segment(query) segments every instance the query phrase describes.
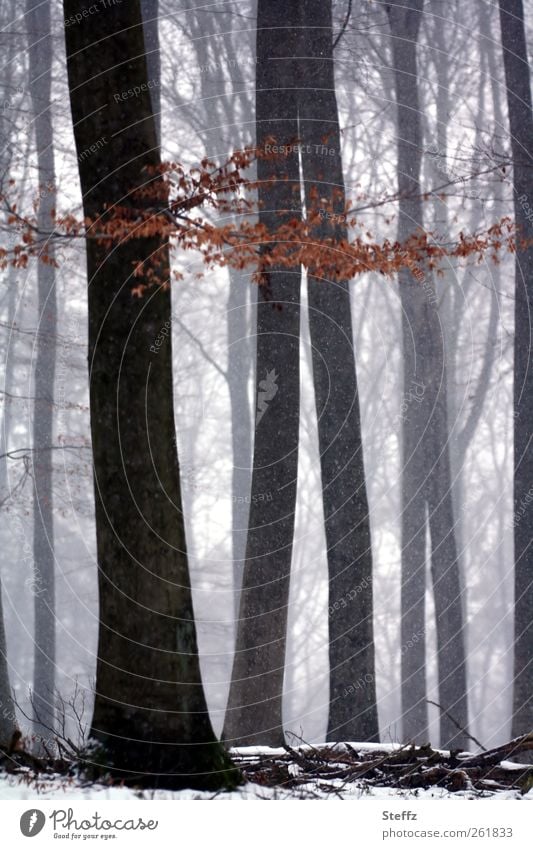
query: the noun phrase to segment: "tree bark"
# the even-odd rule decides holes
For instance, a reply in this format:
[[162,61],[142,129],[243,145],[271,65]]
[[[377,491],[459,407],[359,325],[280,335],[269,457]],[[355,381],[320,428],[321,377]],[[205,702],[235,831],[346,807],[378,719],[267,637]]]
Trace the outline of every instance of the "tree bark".
[[[423,743],[428,741],[425,671],[425,602],[426,534],[428,530],[431,546],[431,568],[436,615],[439,703],[467,731],[466,664],[457,548],[455,539],[448,440],[445,353],[443,333],[438,314],[433,280],[408,261],[399,274],[399,288],[402,307],[403,344],[402,505],[401,643],[403,739]],[[398,239],[402,242],[423,226],[420,178],[422,143],[416,51],[424,0],[408,0],[408,2],[385,4],[392,36],[392,53],[397,105],[399,214]],[[440,722],[441,745],[448,747],[466,747],[467,739],[443,712]]]
[[150,94],[154,120],[156,128],[156,134],[159,146],[161,146],[161,67],[159,31],[159,0],[141,0],[141,6],[147,67],[148,83],[150,87]]
[[[0,743],[7,743],[16,727],[16,718],[10,680],[7,656],[7,647],[3,609],[2,584],[0,580]],[[0,454],[4,454],[7,450],[8,438],[10,427],[9,405],[4,402],[4,408],[1,433],[0,434]],[[7,463],[7,458],[3,457],[0,460],[0,498],[7,497],[8,486]],[[8,392],[11,385],[11,378],[12,364],[13,353],[12,348],[7,352],[6,363],[6,374],[4,384]],[[14,300],[10,293],[7,325],[13,319],[13,310]]]
[[227,375],[231,414],[231,435],[233,464],[232,473],[232,537],[233,583],[235,621],[235,632],[237,632],[240,604],[240,597],[246,550],[247,529],[250,512],[250,500],[252,449],[252,421],[250,413],[248,378],[250,371],[252,350],[250,321],[251,305],[249,301],[249,278],[233,269],[228,269],[229,285],[227,307],[228,356]]
[[[16,728],[16,718],[9,673],[2,593],[2,583],[0,579],[0,743],[7,744]],[[2,81],[5,96],[4,107],[0,114],[0,165],[3,176],[9,171],[10,145],[12,126],[5,105],[11,96],[14,85],[13,72],[14,43],[10,40],[10,46],[5,58],[6,66]],[[8,498],[8,484],[7,453],[11,428],[11,406],[5,396],[3,406],[2,421],[0,433],[0,499]],[[4,350],[5,360],[3,386],[4,392],[10,392],[12,388],[14,356],[14,342],[9,331],[5,329],[6,342]],[[6,328],[10,328],[14,321],[16,301],[16,292],[14,282],[14,268],[8,271],[7,284],[7,309],[4,317]],[[6,26],[15,16],[14,6],[11,2],[8,8],[4,7],[2,11],[2,27]]]
[[[14,709],[13,699],[10,686],[10,682],[7,661],[7,650],[3,614],[0,617],[0,744],[5,744],[9,741],[16,726],[16,719]],[[0,583],[0,605],[2,604],[1,585]]]
[[[158,236],[108,243],[88,237],[90,407],[94,465],[100,616],[95,705],[91,733],[105,768],[145,784],[167,786],[218,787],[235,783],[237,777],[212,731],[201,680],[191,594],[179,480],[173,402],[168,246]],[[91,217],[111,215],[114,205],[137,210],[140,203],[130,193],[147,180],[146,166],[158,168],[160,160],[150,98],[139,0],[129,0],[65,28],[71,102],[85,215]],[[133,288],[148,281],[145,272],[133,278],[134,263],[148,259],[158,252],[158,282],[141,297],[134,297]],[[82,10],[82,0],[65,0],[65,19]],[[140,96],[118,99],[113,95],[141,86]]]
[[[57,312],[54,246],[52,242],[43,246],[43,254],[47,254],[49,261],[39,260],[37,268],[38,302],[38,317],[34,385],[33,438],[33,502],[34,524],[33,540],[34,562],[34,672],[32,702],[35,735],[46,741],[52,737],[55,723],[55,575],[52,454],[50,450],[53,439],[54,386],[56,352]],[[36,142],[39,185],[38,225],[41,232],[50,232],[56,203],[54,148],[51,101],[52,61],[51,11],[49,3],[38,0],[27,0],[25,21],[29,32],[28,41],[30,85]]]
[[[364,468],[358,391],[355,364],[349,281],[314,277],[310,270],[308,281],[309,318],[322,483],[322,496],[327,548],[329,588],[329,617],[330,704],[327,740],[375,741],[379,740],[374,667],[372,558],[369,515]],[[299,72],[299,135],[302,146],[302,170],[307,211],[323,209],[315,234],[317,239],[346,239],[345,194],[334,73],[332,37],[332,3],[321,0],[304,0],[299,4],[301,41]]]
[[[226,377],[230,404],[232,455],[233,462],[231,487],[232,507],[233,600],[235,633],[239,616],[241,586],[245,559],[250,498],[252,454],[252,421],[249,397],[248,380],[252,366],[251,319],[252,311],[249,274],[229,267],[228,272],[229,283],[227,305],[227,338],[228,352]],[[242,147],[250,143],[247,118],[251,117],[252,108],[247,91],[238,91],[233,99],[224,94],[217,76],[215,84],[207,73],[200,73],[200,89],[205,118],[199,133],[209,156],[210,146],[230,146],[225,133],[238,134],[233,146]],[[195,15],[191,23],[191,39],[197,58],[199,69],[208,68],[210,63],[223,62],[233,45],[228,39],[223,18],[218,24],[217,35],[222,43],[225,54],[212,56],[221,46],[218,40],[212,44],[205,39],[201,20]],[[236,106],[243,110],[244,129],[233,127]],[[198,121],[198,111],[195,107],[194,116]],[[213,140],[212,135],[214,128],[217,134]]]
[[514,213],[519,242],[516,250],[515,273],[514,400],[514,509],[515,587],[514,686],[512,733],[515,737],[528,732],[533,728],[533,510],[533,382],[532,343],[533,311],[533,123],[529,65],[527,51],[522,0],[500,0],[499,5],[513,166]]
[[[7,646],[3,611],[2,584],[0,580],[0,744],[8,742],[16,727],[16,716],[11,688],[7,656]],[[9,439],[11,431],[11,405],[4,398],[2,422],[0,434],[0,500],[8,497],[9,485],[6,453],[8,449]],[[9,334],[5,350],[5,368],[3,385],[6,392],[11,392],[13,380],[14,343]],[[13,323],[15,314],[15,287],[14,272],[11,268],[8,279],[8,302],[5,320],[6,327],[11,327]]]
[[[234,663],[224,730],[225,740],[241,744],[281,745],[283,741],[282,703],[290,572],[295,515],[299,425],[299,374],[300,270],[279,268],[269,267],[257,304],[257,334],[255,435],[249,523]],[[297,44],[296,6],[276,0],[259,0],[257,20],[257,83],[256,106],[257,147],[261,152],[269,142],[280,145],[295,145],[298,135],[296,98],[293,85],[295,48]],[[284,221],[301,217],[298,157],[292,152],[276,155],[272,158],[258,158],[260,221],[272,231]]]

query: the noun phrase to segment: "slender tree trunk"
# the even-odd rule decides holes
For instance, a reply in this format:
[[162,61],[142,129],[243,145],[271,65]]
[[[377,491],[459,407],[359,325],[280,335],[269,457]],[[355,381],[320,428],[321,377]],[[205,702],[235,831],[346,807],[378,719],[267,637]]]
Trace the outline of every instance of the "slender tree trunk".
[[[7,659],[7,649],[3,615],[0,616],[0,744],[6,744],[10,739],[16,726],[16,719],[14,711],[14,706],[10,683]],[[2,590],[0,585],[0,606],[2,603]]]
[[[100,618],[95,705],[90,737],[98,741],[101,761],[117,773],[149,785],[215,787],[233,783],[236,777],[212,731],[202,686],[187,559],[174,420],[168,246],[157,237],[104,244],[88,237],[90,406],[94,462]],[[84,19],[79,25],[66,27],[67,61],[71,102],[85,214],[105,218],[115,204],[138,209],[140,201],[132,199],[131,192],[146,180],[145,166],[156,168],[160,162],[149,92],[139,0],[131,0]],[[148,281],[144,273],[133,278],[134,263],[150,259],[157,250],[159,285],[151,286],[143,297],[134,297],[133,288]],[[139,97],[115,100],[113,93],[146,84]],[[82,0],[65,0],[65,19],[82,10]]]
[[[14,345],[10,332],[6,329],[5,364],[3,386],[6,394],[4,398],[2,422],[0,436],[0,501],[8,497],[9,487],[6,451],[9,444],[9,436],[11,432],[11,405],[8,401],[7,394],[12,391],[15,352]],[[9,740],[16,726],[16,719],[10,681],[7,659],[7,647],[3,612],[2,585],[0,580],[0,743],[5,743]],[[5,328],[11,328],[14,323],[16,294],[15,277],[14,268],[9,268],[8,276],[7,310],[5,316]]]
[[[2,596],[2,584],[0,579],[0,743],[7,743],[16,727],[16,720],[7,659],[7,649]],[[5,105],[12,98],[13,80],[13,51],[14,44],[11,40],[11,46],[5,57],[6,66],[2,81],[4,90],[4,107],[0,115],[0,141],[1,147],[0,166],[3,177],[9,169],[10,144],[12,128]],[[7,275],[7,309],[4,317],[6,326],[4,334],[6,338],[4,375],[2,384],[5,393],[12,391],[12,383],[14,356],[14,344],[9,329],[13,324],[15,314],[16,292],[14,277],[14,269],[10,268]],[[11,406],[6,395],[3,400],[3,410],[0,437],[0,501],[8,496],[8,474],[6,453],[8,449],[9,437],[11,430]],[[14,5],[10,2],[9,7],[2,10],[2,27],[6,26],[14,18]]]
[[[278,745],[283,744],[282,703],[290,572],[295,514],[299,424],[299,368],[300,270],[271,267],[260,290],[257,308],[257,349],[255,437],[249,524],[234,664],[224,731],[225,739],[234,743]],[[297,43],[296,8],[278,0],[259,0],[257,20],[257,148],[264,152],[266,144],[294,145],[298,135],[293,61]],[[260,220],[270,229],[275,229],[285,220],[301,216],[298,157],[293,153],[277,155],[272,159],[259,158],[258,165]]]
[[248,379],[251,365],[252,345],[250,339],[250,328],[249,277],[231,268],[229,274],[229,288],[227,305],[228,315],[228,354],[227,377],[230,401],[232,431],[231,435],[233,464],[232,473],[232,526],[235,630],[237,626],[240,606],[240,596],[246,551],[246,541],[247,529],[250,512],[250,495],[252,451],[252,441],[250,407],[248,392]]
[[523,0],[501,0],[499,5],[513,165],[514,210],[519,242],[516,253],[515,276],[514,409],[514,531],[515,557],[515,628],[514,691],[512,733],[513,737],[533,729],[533,507],[533,369],[532,356],[533,298],[533,125],[530,74],[524,25]]
[[[355,365],[349,282],[315,277],[310,272],[308,287],[310,335],[313,356],[313,376],[317,415],[322,484],[322,495],[328,557],[330,697],[328,740],[352,740],[375,741],[379,740],[375,684],[372,588],[372,558],[369,517],[364,468],[358,391]],[[323,0],[304,0],[299,4],[301,35],[299,78],[299,135],[302,145],[302,166],[307,211],[325,209],[315,235],[319,239],[346,239],[345,197],[334,73],[332,39],[332,4]]]
[[[228,272],[229,281],[227,305],[227,335],[228,353],[226,375],[230,404],[232,457],[233,461],[231,489],[232,511],[233,597],[235,633],[239,616],[240,596],[245,557],[250,498],[252,451],[252,425],[248,381],[252,361],[250,288],[249,275],[229,267]],[[235,105],[234,100],[224,96],[220,98],[214,95],[219,94],[218,82],[214,85],[207,73],[200,73],[200,83],[205,119],[201,135],[209,155],[209,144],[227,144],[226,138],[214,140],[211,136],[213,128],[233,126]],[[200,68],[206,68],[217,59],[212,57],[205,39],[201,21],[195,18],[191,24],[192,40]],[[250,143],[247,130],[239,133],[239,145]],[[245,99],[245,94],[239,92],[242,110],[250,105]]]
[[[419,318],[410,327],[409,316],[417,305],[423,319],[428,311],[425,294],[406,267],[399,276],[400,293],[404,307],[402,315],[404,348],[403,353],[403,372],[404,400],[402,406],[407,406],[402,428],[402,509],[401,646],[411,643],[410,648],[402,652],[401,661],[403,739],[424,743],[429,740],[425,677],[425,630],[426,508],[423,486],[426,470],[422,456],[424,425],[419,394],[427,389],[420,374],[416,374],[416,363],[410,333],[417,332],[417,339],[424,329]],[[397,102],[398,162],[398,175],[400,190],[405,197],[400,203],[399,238],[406,238],[422,219],[422,208],[418,198],[409,199],[410,194],[418,195],[421,154],[421,136],[416,72],[416,46],[422,6],[420,1],[416,24],[408,36],[415,40],[409,44],[405,42],[398,23],[405,23],[400,9],[387,5],[391,28]],[[410,390],[415,401],[406,405]]]
[[[3,612],[2,585],[0,580],[0,744],[8,741],[16,727],[16,721],[7,660],[7,646]],[[2,430],[0,436],[0,455],[4,455],[7,450],[8,436],[10,431],[9,414],[9,405],[5,398],[2,425]],[[0,456],[0,499],[7,497],[8,488],[7,471],[7,460],[4,456]],[[10,374],[8,377],[8,370],[11,371],[11,364],[13,353],[9,349],[6,361],[6,372],[4,384],[8,392],[11,385]],[[8,309],[7,325],[12,321],[12,310]],[[10,307],[12,300],[10,291]],[[16,291],[13,286],[12,292]]]
[[[7,647],[3,612],[2,585],[0,580],[0,744],[7,743],[16,727],[16,720],[7,659]],[[5,398],[2,422],[2,430],[0,436],[0,455],[4,455],[7,449],[10,426],[9,405]],[[7,497],[7,458],[0,456],[0,498]],[[4,384],[7,392],[11,384],[12,359],[13,354],[11,349],[8,349],[6,359],[6,370]],[[15,290],[14,285],[9,292],[7,319],[6,323],[9,327],[13,319],[14,294]]]
[[[39,261],[37,268],[38,298],[38,319],[35,363],[33,435],[34,529],[33,545],[35,578],[34,607],[34,679],[32,699],[35,733],[46,740],[52,736],[55,723],[55,575],[52,453],[50,449],[53,439],[54,385],[56,350],[57,313],[54,258],[54,248],[51,242],[43,248],[51,261]],[[39,0],[27,0],[25,23],[28,29],[29,71],[38,165],[39,187],[38,225],[41,231],[50,231],[56,202],[55,173],[51,103],[52,47],[50,4]]]
[[[431,547],[431,567],[436,614],[439,702],[463,729],[467,729],[466,664],[457,548],[455,539],[448,440],[444,339],[437,310],[434,282],[411,264],[404,267],[398,276],[402,307],[404,384],[402,435],[402,559],[401,638],[403,738],[425,743],[428,739],[425,670],[425,598],[426,532],[429,528]],[[398,238],[403,242],[423,225],[420,180],[422,143],[416,51],[424,0],[407,0],[407,2],[385,4],[391,29],[398,121],[398,180],[400,199]],[[443,712],[440,725],[442,746],[466,747],[466,737]]]
[[[246,553],[247,533],[250,512],[251,476],[253,441],[252,424],[255,420],[255,405],[253,412],[250,408],[248,381],[251,369],[255,380],[255,367],[252,342],[257,314],[255,305],[256,293],[250,285],[250,276],[229,268],[228,314],[228,353],[227,376],[231,410],[233,467],[232,474],[232,524],[235,632],[237,632],[243,571]],[[253,108],[247,93],[240,82],[234,84],[242,112],[243,128],[240,132],[238,144],[243,146],[250,143],[249,128]],[[236,102],[226,97],[222,99],[223,115],[228,124],[234,123]],[[257,15],[257,0],[251,0],[249,15]]]
[[[454,269],[446,267],[438,277],[434,276],[435,290],[443,333],[447,380],[447,409],[450,426],[455,429],[449,445],[452,486],[452,499],[455,521],[454,531],[458,552],[462,552],[462,500],[461,471],[463,458],[458,457],[457,440],[458,426],[455,382],[458,353],[457,344],[458,339],[457,302],[460,301],[460,310],[464,305],[462,293],[457,294],[456,273]],[[429,13],[434,16],[430,37],[435,47],[434,62],[437,83],[435,128],[437,153],[435,159],[430,164],[432,183],[436,187],[445,182],[448,171],[448,126],[451,109],[450,92],[449,59],[443,23],[439,16],[442,11],[442,0],[430,0]],[[434,194],[433,199],[434,232],[448,232],[448,201]],[[466,597],[461,565],[462,557],[458,561],[462,589],[461,593],[463,616],[466,612]]]
[[[9,478],[7,453],[9,449],[12,421],[12,405],[9,401],[8,394],[13,393],[16,356],[16,334],[12,333],[16,315],[17,301],[17,271],[10,266],[7,272],[7,308],[5,316],[6,335],[4,379],[2,384],[5,394],[0,439],[0,502],[10,497],[12,490]],[[7,655],[7,646],[3,612],[2,585],[0,580],[0,742],[8,742],[17,725],[14,701],[11,688]],[[9,510],[8,505],[2,504],[2,510]],[[7,515],[6,522],[10,522]]]

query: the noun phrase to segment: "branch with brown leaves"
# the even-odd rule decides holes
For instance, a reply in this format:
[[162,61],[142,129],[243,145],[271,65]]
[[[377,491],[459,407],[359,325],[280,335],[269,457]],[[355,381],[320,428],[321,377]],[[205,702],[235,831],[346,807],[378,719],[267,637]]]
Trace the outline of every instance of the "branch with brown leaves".
[[[258,218],[259,208],[251,199],[258,183],[244,174],[258,157],[275,160],[276,155],[247,148],[235,152],[220,166],[206,158],[198,166],[187,170],[178,163],[164,163],[156,169],[146,170],[143,188],[133,189],[120,205],[107,207],[93,219],[80,219],[71,214],[54,217],[48,232],[40,231],[35,217],[23,214],[5,193],[0,195],[7,217],[7,226],[18,235],[19,241],[9,248],[0,248],[0,268],[9,265],[24,269],[33,256],[44,262],[55,262],[48,254],[47,245],[56,240],[95,239],[111,248],[126,241],[158,237],[163,252],[169,242],[178,250],[198,252],[206,266],[230,266],[236,269],[254,268],[253,280],[267,287],[269,271],[274,268],[307,267],[315,277],[328,280],[351,279],[366,272],[377,272],[390,278],[407,266],[419,282],[434,271],[438,274],[443,260],[464,260],[472,257],[479,262],[489,258],[498,263],[503,253],[516,251],[517,238],[512,220],[506,217],[473,234],[441,235],[420,230],[404,242],[375,238],[361,218],[361,208],[341,203],[340,191],[329,199],[321,197],[317,189],[305,217],[287,219],[287,210],[279,210],[280,224],[268,227]],[[149,285],[162,283],[157,249],[151,256],[150,264],[136,263],[132,269],[133,277],[141,278],[131,293],[140,296]],[[392,195],[389,202],[395,202],[399,196]],[[385,201],[381,198],[374,203],[381,206]]]

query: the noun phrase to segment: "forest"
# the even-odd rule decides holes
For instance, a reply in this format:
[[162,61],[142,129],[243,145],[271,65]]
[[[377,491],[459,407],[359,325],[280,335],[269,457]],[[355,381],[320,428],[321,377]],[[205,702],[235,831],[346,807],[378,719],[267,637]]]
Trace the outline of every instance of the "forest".
[[162,793],[161,798],[353,798],[411,793],[429,798],[533,799],[533,127],[530,64],[533,24],[531,0],[296,0],[2,0],[0,100],[0,580],[0,798],[18,798],[22,784],[38,793]]

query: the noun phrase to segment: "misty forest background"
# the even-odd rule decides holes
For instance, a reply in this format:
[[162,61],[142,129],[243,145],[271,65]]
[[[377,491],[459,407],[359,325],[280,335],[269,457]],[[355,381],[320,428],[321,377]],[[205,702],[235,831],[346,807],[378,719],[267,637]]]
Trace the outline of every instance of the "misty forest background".
[[[87,271],[83,241],[64,239],[54,246],[57,268],[30,260],[26,268],[3,267],[0,290],[0,345],[4,369],[0,390],[0,532],[2,603],[8,673],[16,704],[16,721],[25,733],[44,733],[33,712],[52,726],[66,708],[68,736],[77,735],[78,721],[70,703],[85,707],[84,722],[90,723],[96,672],[99,608],[87,358]],[[393,239],[407,216],[439,235],[482,232],[504,216],[513,217],[513,159],[498,4],[489,0],[411,1],[405,21],[393,3],[333,1],[333,61],[322,58],[334,72],[346,197],[376,240]],[[328,733],[330,678],[328,615],[343,609],[356,621],[372,587],[375,673],[344,679],[340,696],[354,715],[375,686],[381,742],[429,739],[442,745],[439,708],[426,701],[428,727],[402,726],[402,671],[411,655],[427,684],[426,700],[443,704],[438,682],[436,621],[430,533],[419,535],[418,558],[418,626],[409,632],[401,628],[403,424],[427,402],[424,379],[406,387],[401,299],[397,279],[373,270],[355,277],[349,288],[373,563],[341,598],[328,588],[328,544],[326,540],[307,288],[303,277],[300,318],[300,408],[296,426],[297,486],[292,547],[279,543],[291,569],[283,691],[283,725],[291,740],[323,741]],[[452,502],[453,514],[442,540],[456,544],[450,568],[458,566],[459,600],[466,654],[466,691],[447,702],[451,714],[487,748],[531,729],[531,672],[521,684],[527,703],[520,722],[512,727],[515,638],[515,531],[532,535],[531,494],[521,508],[514,503],[513,400],[515,256],[504,250],[496,263],[491,255],[443,260],[440,274],[429,274],[436,310],[445,358],[438,377],[448,391],[431,431],[448,426],[435,460],[425,460],[428,477],[441,475],[443,450],[450,460],[442,498]],[[172,332],[174,397],[181,486],[202,677],[213,728],[221,735],[230,686],[249,514],[271,509],[278,495],[269,488],[251,490],[255,411],[263,397],[261,426],[270,427],[273,462],[277,451],[274,421],[294,424],[292,369],[255,367],[258,286],[251,279],[255,269],[204,268],[198,255],[175,250],[170,262],[184,277],[172,285],[172,327],[160,326],[146,342],[159,347]],[[142,0],[148,84],[163,159],[194,167],[205,155],[216,162],[256,141],[256,83],[274,50],[288,47],[279,33],[258,47],[257,5],[246,0],[207,4],[177,0]],[[45,223],[54,209],[81,213],[80,160],[90,171],[92,154],[76,152],[66,70],[65,33],[80,25],[65,18],[83,4],[13,0],[1,0],[0,173],[12,179],[22,207],[32,208]],[[413,141],[420,159],[420,208],[398,209],[398,136],[419,124],[420,136]],[[418,113],[399,130],[395,71],[413,45],[418,65]],[[310,181],[340,164],[336,154],[310,155]],[[309,88],[300,106],[300,129],[322,102]],[[270,3],[270,24],[282,27],[293,4]],[[323,21],[306,16],[311,44],[322,37]],[[0,712],[7,728],[12,719],[5,689]],[[418,508],[425,527],[432,517],[431,500]],[[526,34],[531,46],[531,9],[525,0]],[[227,736],[240,741],[238,712]],[[411,9],[418,9],[419,29],[409,30]],[[106,142],[96,139],[95,159],[106,155]],[[291,78],[287,70],[286,93],[277,103],[290,103]],[[13,238],[3,211],[3,245]],[[285,166],[298,168],[298,154],[284,156]],[[109,14],[102,0],[94,18]],[[120,97],[131,87],[125,74]],[[460,745],[474,745],[459,732]]]

